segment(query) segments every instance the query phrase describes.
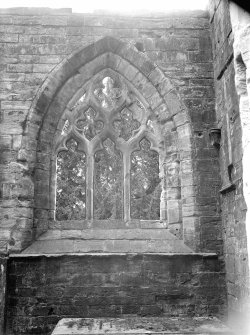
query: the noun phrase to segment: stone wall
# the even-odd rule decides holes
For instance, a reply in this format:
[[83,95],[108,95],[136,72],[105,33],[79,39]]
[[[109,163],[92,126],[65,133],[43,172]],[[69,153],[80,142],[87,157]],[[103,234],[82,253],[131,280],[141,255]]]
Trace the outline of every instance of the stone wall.
[[[209,130],[216,127],[214,97],[213,64],[208,13],[201,11],[156,16],[130,17],[104,15],[72,14],[69,10],[29,9],[0,10],[0,207],[0,250],[2,254],[20,252],[47,228],[51,209],[48,205],[50,177],[51,144],[47,145],[46,139],[53,137],[59,126],[55,122],[55,118],[72,93],[71,84],[80,85],[82,79],[95,74],[111,62],[117,71],[133,84],[143,97],[148,96],[150,109],[163,129],[166,155],[170,162],[166,165],[165,178],[169,184],[169,194],[168,221],[171,225],[171,230],[197,252],[222,252],[221,220],[218,192],[220,186],[218,150],[210,145]],[[39,276],[36,290],[43,290],[43,285],[38,287],[47,266],[47,281],[54,275],[54,259],[40,259],[12,260],[10,268],[11,274],[9,291],[14,301],[9,300],[10,312],[20,321],[12,327],[20,327],[22,321],[27,322],[22,313],[36,317],[36,328],[44,312],[53,318],[56,299],[51,306],[43,305],[45,293],[47,300],[52,292],[43,291],[39,305],[39,311],[35,311],[34,292],[24,289],[26,298],[22,297],[22,285],[35,275]],[[211,312],[220,305],[214,292],[210,298],[203,287],[199,296],[201,311]],[[151,312],[165,306],[163,292],[150,307]],[[71,272],[81,274],[77,259],[75,267],[65,268],[65,279]],[[211,279],[208,274],[198,275],[201,286]],[[14,298],[13,287],[21,291],[19,298]],[[177,278],[182,277],[182,269],[173,279],[184,286]],[[180,308],[187,297],[186,292],[180,299]],[[164,276],[160,267],[168,271],[160,261],[159,273]],[[192,262],[191,266],[194,277],[197,269]],[[55,285],[56,294],[59,298],[61,290]],[[193,307],[196,292],[193,297],[188,296]],[[20,275],[27,265],[29,272]],[[58,268],[58,278],[63,275]],[[2,294],[6,290],[3,281]],[[32,319],[29,324],[32,330]]]
[[47,334],[62,317],[117,317],[128,314],[143,316],[158,316],[162,315],[171,316],[194,316],[221,315],[225,310],[225,283],[224,274],[221,270],[222,264],[215,255],[206,256],[200,255],[127,255],[123,254],[111,255],[91,255],[47,257],[41,256],[11,258],[8,268],[8,314],[7,318],[9,334]]
[[222,220],[223,224],[222,233],[224,244],[224,253],[226,270],[229,310],[241,312],[245,312],[248,293],[248,264],[247,247],[246,224],[246,206],[243,194],[242,145],[242,139],[241,116],[239,112],[239,101],[235,85],[235,73],[232,29],[228,2],[224,0],[222,1],[210,1],[210,16],[213,51],[214,66],[215,70],[215,88],[217,124],[221,131],[220,166],[222,184],[221,189],[221,200]]
[[[187,111],[187,117],[184,113],[176,118],[180,140],[176,140],[176,125],[165,120],[164,112],[159,109],[158,119],[164,126],[166,134],[166,144],[175,143],[181,151],[190,144],[192,159],[181,157],[178,153],[174,158],[180,166],[183,181],[181,198],[173,199],[175,204],[181,203],[182,211],[177,215],[176,207],[169,208],[169,214],[172,227],[181,237],[183,227],[189,244],[198,251],[222,251],[220,214],[218,203],[219,174],[218,153],[209,143],[209,129],[215,126],[213,75],[213,69],[208,17],[206,12],[200,11],[166,15],[157,17],[130,17],[72,14],[67,10],[31,10],[13,9],[0,12],[0,29],[1,35],[0,46],[2,54],[0,91],[1,105],[1,167],[1,252],[20,251],[34,239],[34,216],[40,223],[47,220],[47,212],[38,208],[34,209],[34,163],[30,159],[30,153],[37,151],[36,140],[30,137],[35,131],[39,131],[40,123],[34,119],[31,126],[27,129],[27,123],[34,105],[34,99],[49,73],[54,73],[57,81],[62,77],[62,73],[57,73],[58,64],[76,51],[108,35],[122,40],[139,55],[143,55],[160,69],[166,78],[170,79],[175,88],[175,94],[179,96]],[[37,166],[46,159],[41,151],[37,156]],[[179,102],[174,102],[169,94],[170,109],[174,110]],[[35,193],[39,194],[45,186],[44,182],[42,187],[38,187]],[[173,178],[173,183],[179,183],[178,178]],[[37,106],[38,119],[41,106]],[[188,239],[189,231],[192,231],[192,236]],[[190,130],[186,125],[190,121]],[[158,87],[159,91],[166,88]]]

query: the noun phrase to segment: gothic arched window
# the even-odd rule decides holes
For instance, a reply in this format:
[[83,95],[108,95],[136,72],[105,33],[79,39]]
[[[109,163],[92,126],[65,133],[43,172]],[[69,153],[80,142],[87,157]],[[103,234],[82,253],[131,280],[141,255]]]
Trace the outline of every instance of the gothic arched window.
[[57,163],[56,212],[56,220],[75,220],[84,219],[91,220],[122,219],[126,221],[131,219],[152,220],[160,220],[161,181],[159,177],[159,156],[157,147],[155,123],[146,104],[136,91],[119,75],[111,71],[106,71],[99,74],[76,93],[63,115],[61,131],[56,141]]

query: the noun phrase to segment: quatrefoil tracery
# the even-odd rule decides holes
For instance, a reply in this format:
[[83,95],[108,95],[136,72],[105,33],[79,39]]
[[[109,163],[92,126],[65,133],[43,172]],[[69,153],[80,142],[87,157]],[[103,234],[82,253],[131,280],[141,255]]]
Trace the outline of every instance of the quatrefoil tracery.
[[119,118],[113,122],[113,125],[115,130],[118,134],[118,136],[123,138],[126,142],[127,141],[133,136],[134,132],[134,131],[139,129],[141,125],[136,119],[134,119],[132,111],[127,108],[124,108],[120,113]]
[[[82,87],[77,95],[77,99],[68,108],[67,112],[64,117],[66,121],[62,127],[61,137],[58,141],[58,146],[66,136],[69,138],[71,134],[81,141],[85,139],[90,142],[99,135],[99,139],[103,139],[107,136],[121,140],[123,142],[128,142],[132,137],[136,140],[137,134],[140,138],[140,134],[143,129],[147,131],[154,132],[152,126],[148,120],[149,112],[144,105],[134,90],[129,87],[122,78],[115,75],[111,78],[107,72],[101,77],[99,76],[86,86]],[[98,142],[94,142],[95,147]],[[87,142],[83,145],[88,145]]]
[[97,120],[97,114],[90,106],[83,114],[80,118],[76,120],[76,129],[82,134],[90,141],[91,140],[98,134],[103,130],[104,124],[101,120]]

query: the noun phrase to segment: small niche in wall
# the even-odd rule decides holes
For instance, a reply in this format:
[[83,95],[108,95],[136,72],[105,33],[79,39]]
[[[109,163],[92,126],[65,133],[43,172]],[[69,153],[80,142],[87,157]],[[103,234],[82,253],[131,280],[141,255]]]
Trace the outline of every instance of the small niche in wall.
[[220,191],[221,194],[225,194],[232,191],[236,189],[236,186],[233,181],[233,177],[234,167],[232,163],[230,164],[229,164],[227,168],[228,176],[228,180],[229,182],[225,185],[224,185]]
[[232,176],[234,168],[233,164],[229,164],[231,165],[228,165],[228,177],[231,184],[232,182]]
[[203,138],[203,131],[201,130],[196,131],[194,133],[195,137],[202,138]]
[[217,128],[211,128],[209,132],[210,144],[216,148],[217,149],[221,148],[220,147],[221,135],[221,129]]
[[135,45],[136,49],[140,52],[144,52],[145,50],[144,51],[144,46],[142,42],[136,42]]

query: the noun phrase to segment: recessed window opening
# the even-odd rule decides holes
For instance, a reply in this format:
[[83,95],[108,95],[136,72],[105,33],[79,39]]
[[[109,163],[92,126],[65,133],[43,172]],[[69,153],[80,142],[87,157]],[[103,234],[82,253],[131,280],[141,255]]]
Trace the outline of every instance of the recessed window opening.
[[[151,119],[150,113],[136,94],[132,92],[136,99],[131,100],[131,89],[117,76],[113,77],[107,76],[98,76],[78,102],[82,103],[81,99],[87,99],[82,106],[76,105],[72,110],[70,120],[65,121],[61,135],[57,158],[56,220],[123,220],[127,221],[132,219],[151,220],[160,220],[160,201],[162,189],[159,174],[159,153],[151,149],[152,145],[156,143],[154,123]],[[68,138],[65,148],[65,137]]]

